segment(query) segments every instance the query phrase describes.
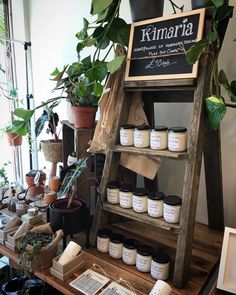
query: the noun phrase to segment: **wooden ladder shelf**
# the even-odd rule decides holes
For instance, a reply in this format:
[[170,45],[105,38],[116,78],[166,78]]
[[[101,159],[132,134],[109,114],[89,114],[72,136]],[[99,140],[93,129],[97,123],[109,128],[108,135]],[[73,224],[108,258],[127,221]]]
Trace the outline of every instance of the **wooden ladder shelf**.
[[[96,234],[99,229],[109,224],[108,219],[111,215],[116,215],[121,216],[157,227],[178,234],[173,280],[173,284],[178,287],[183,287],[187,281],[190,267],[194,227],[195,221],[201,165],[203,152],[203,141],[205,134],[205,128],[206,124],[205,120],[203,103],[209,92],[210,72],[212,65],[213,54],[208,53],[200,60],[199,67],[199,74],[196,81],[184,79],[153,81],[124,82],[122,78],[117,96],[118,97],[112,132],[109,144],[108,149],[104,152],[106,156],[102,179],[100,184],[103,207],[98,200],[91,234],[91,244],[96,245]],[[165,222],[162,218],[155,219],[145,214],[136,213],[131,209],[124,209],[117,205],[112,205],[106,202],[106,186],[109,181],[116,180],[118,176],[119,161],[121,153],[130,153],[139,155],[158,156],[161,158],[166,158],[185,161],[185,172],[182,198],[183,200],[180,221],[178,225]],[[129,107],[130,109],[131,93],[134,91],[143,91],[143,97],[147,95],[149,105],[159,101],[174,102],[193,102],[193,112],[191,126],[188,135],[188,151],[183,153],[177,153],[166,150],[162,151],[157,151],[150,149],[140,149],[132,147],[125,147],[118,144],[120,126],[127,122]],[[205,26],[205,34],[209,31],[210,21],[207,20]],[[215,171],[214,173],[218,175],[217,179],[221,179],[221,171]],[[158,92],[158,95],[151,95]]]

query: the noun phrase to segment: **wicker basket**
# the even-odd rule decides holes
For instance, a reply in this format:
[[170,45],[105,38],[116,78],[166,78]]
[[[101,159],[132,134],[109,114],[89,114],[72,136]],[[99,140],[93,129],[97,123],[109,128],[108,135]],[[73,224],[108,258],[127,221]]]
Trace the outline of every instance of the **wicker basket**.
[[42,140],[40,143],[40,147],[44,154],[45,160],[50,162],[55,163],[61,162],[63,161],[63,157],[62,140],[55,141],[51,140]]

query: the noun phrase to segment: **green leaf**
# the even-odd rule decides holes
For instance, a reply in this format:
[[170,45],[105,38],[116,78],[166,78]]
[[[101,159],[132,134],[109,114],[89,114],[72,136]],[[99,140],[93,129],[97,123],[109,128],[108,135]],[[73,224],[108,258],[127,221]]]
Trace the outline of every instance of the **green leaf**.
[[23,120],[28,122],[31,118],[34,113],[34,110],[28,110],[21,108],[16,108],[13,113],[16,116],[23,119]]
[[95,29],[93,34],[93,38],[96,38],[97,40],[96,44],[95,45],[97,48],[104,49],[108,46],[110,41],[108,37],[104,33],[105,31],[103,27],[99,27]]
[[207,36],[207,40],[211,43],[215,42],[217,40],[218,36],[216,32],[209,32]]
[[19,120],[13,120],[12,125],[11,131],[17,134],[17,135],[21,135],[23,136],[27,134],[28,132],[29,134],[29,123],[25,121]]
[[102,95],[103,91],[103,87],[101,83],[95,82],[94,85],[94,95],[98,97],[100,97]]
[[216,8],[220,7],[224,4],[224,0],[211,0],[215,7],[218,7]]
[[85,77],[86,77],[91,81],[97,81],[102,82],[105,78],[106,77],[108,72],[106,64],[107,63],[97,60],[92,68],[85,72]]
[[50,117],[48,113],[45,111],[37,120],[35,124],[35,134],[37,138],[41,133],[43,130],[45,123],[48,122]]
[[196,62],[201,56],[204,52],[206,48],[209,43],[208,40],[204,39],[202,40],[201,40],[192,45],[187,51],[186,54],[186,58],[188,63],[192,64],[196,63]]
[[105,21],[109,11],[109,8],[106,9],[98,13],[98,17],[96,22],[98,23],[104,21]]
[[112,22],[110,27],[107,33],[108,38],[113,42],[115,43],[119,43],[123,45],[128,46],[129,41],[130,27],[123,19],[118,18],[114,18],[113,22]]
[[50,75],[53,76],[58,76],[60,73],[59,69],[56,67]]
[[219,75],[219,83],[225,87],[225,86],[228,87],[229,85],[226,75],[224,71],[225,70],[220,70]]
[[76,49],[78,54],[83,50],[84,46],[81,41],[79,44],[78,42]]
[[81,61],[81,62],[83,65],[84,71],[86,71],[92,67],[91,56],[90,55],[88,56]]
[[107,67],[110,73],[113,73],[118,70],[121,66],[125,58],[125,56],[118,56],[116,57],[111,61],[107,63]]
[[61,73],[57,67],[50,75],[55,77],[50,80],[56,81],[60,81],[62,78],[68,66],[67,64],[65,67],[64,65],[63,71],[62,69]]
[[216,10],[214,14],[214,19],[218,22],[223,20],[227,18],[232,15],[233,11],[233,7],[232,6],[224,5],[216,9]]
[[222,120],[226,112],[226,106],[225,106],[223,98],[214,96],[213,96],[206,98],[206,105],[208,116],[209,121],[211,125],[214,129],[216,129],[220,127],[221,120]]
[[231,101],[236,102],[236,81],[232,81],[230,85],[227,78],[227,77],[224,71],[222,69],[219,73],[219,83],[224,87],[228,94],[231,100]]
[[83,18],[83,20],[84,26],[82,30],[77,33],[76,32],[76,36],[79,40],[83,40],[88,37],[88,33],[87,30],[88,32],[88,27],[89,23],[87,19]]
[[73,77],[77,77],[81,75],[83,67],[83,65],[81,63],[75,62],[71,64],[68,68],[67,72],[68,76],[69,76],[73,78]]
[[113,0],[92,0],[92,14],[94,15],[104,10],[110,5],[111,5]]

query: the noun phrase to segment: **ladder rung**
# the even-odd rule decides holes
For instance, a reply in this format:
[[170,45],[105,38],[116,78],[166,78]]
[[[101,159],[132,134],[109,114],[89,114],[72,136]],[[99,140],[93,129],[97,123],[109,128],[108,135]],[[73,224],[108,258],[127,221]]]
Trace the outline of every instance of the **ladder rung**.
[[179,224],[173,224],[165,222],[163,218],[154,218],[150,217],[147,213],[137,213],[135,212],[131,209],[125,209],[121,207],[118,205],[114,205],[107,203],[103,203],[103,209],[106,211],[122,216],[126,217],[133,220],[140,221],[153,226],[177,233],[181,232],[180,231],[180,227]]
[[156,150],[148,148],[141,148],[131,147],[127,147],[120,145],[116,145],[114,148],[114,152],[122,152],[135,154],[140,155],[144,155],[158,157],[168,158],[185,160],[189,158],[189,154],[186,152],[171,152],[167,150]]

